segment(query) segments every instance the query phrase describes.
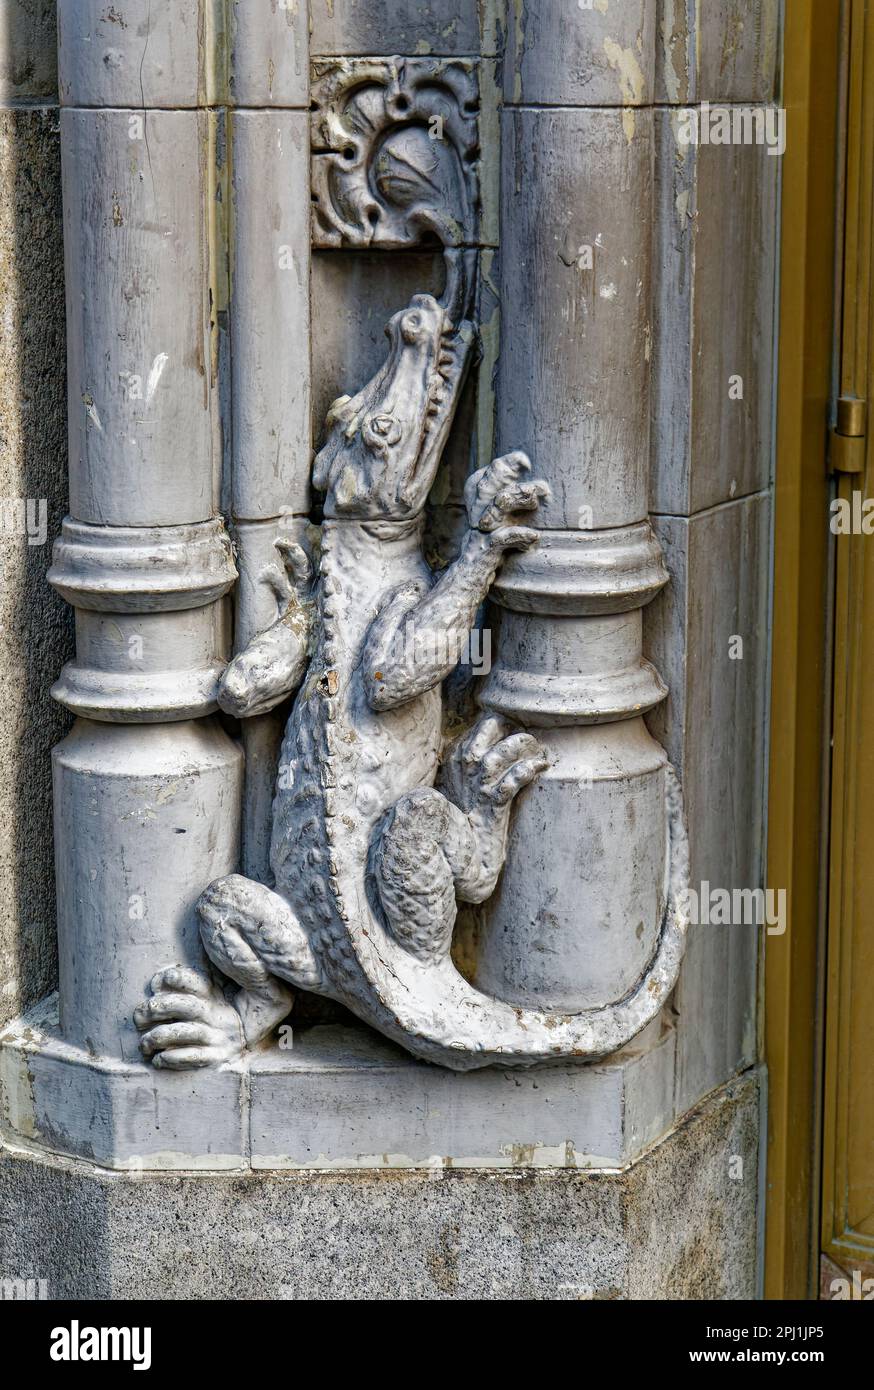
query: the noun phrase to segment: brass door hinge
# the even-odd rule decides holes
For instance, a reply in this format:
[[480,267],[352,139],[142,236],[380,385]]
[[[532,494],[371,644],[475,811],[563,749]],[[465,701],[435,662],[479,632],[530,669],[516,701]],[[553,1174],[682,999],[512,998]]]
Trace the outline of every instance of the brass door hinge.
[[836,424],[830,432],[829,465],[833,473],[860,474],[864,471],[866,450],[867,405],[866,400],[845,396],[838,399]]

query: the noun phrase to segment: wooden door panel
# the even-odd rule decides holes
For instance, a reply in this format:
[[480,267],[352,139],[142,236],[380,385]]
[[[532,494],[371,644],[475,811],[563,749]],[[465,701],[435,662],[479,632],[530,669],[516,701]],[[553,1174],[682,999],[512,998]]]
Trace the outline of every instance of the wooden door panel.
[[[874,1261],[874,533],[868,535],[864,503],[874,495],[872,432],[868,427],[863,471],[838,476],[838,498],[857,523],[850,534],[838,531],[836,543],[835,663],[826,1025],[825,1091],[823,1117],[822,1243],[824,1252],[846,1267],[849,1258]],[[872,376],[874,217],[874,4],[854,0],[851,15],[842,324],[839,345],[841,399],[870,402],[874,399]]]

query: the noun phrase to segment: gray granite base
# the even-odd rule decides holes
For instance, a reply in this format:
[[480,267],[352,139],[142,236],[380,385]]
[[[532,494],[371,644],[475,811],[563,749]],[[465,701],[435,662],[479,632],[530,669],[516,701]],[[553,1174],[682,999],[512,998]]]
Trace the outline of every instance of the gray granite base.
[[387,1170],[214,1173],[111,1173],[86,1163],[7,1147],[0,1151],[0,1278],[46,1279],[50,1298],[417,1300],[741,1299],[755,1295],[759,1077],[753,1071],[722,1088],[633,1164],[621,1170]]

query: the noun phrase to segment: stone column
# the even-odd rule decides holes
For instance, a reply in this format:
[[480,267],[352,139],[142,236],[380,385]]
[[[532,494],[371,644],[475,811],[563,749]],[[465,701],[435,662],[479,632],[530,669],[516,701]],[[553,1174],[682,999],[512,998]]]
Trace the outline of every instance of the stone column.
[[[232,86],[236,108],[228,111],[228,160],[232,443],[229,498],[241,580],[237,590],[235,648],[239,650],[277,617],[277,586],[283,579],[282,562],[273,542],[282,537],[305,545],[312,459],[310,335],[310,134],[307,6],[286,7],[280,30],[264,14],[257,24],[249,6],[251,34],[237,33],[233,39],[235,60],[271,39],[263,64],[249,59]],[[250,878],[269,883],[270,822],[278,756],[288,705],[242,723],[241,733],[246,759],[243,823],[243,870]]]
[[664,911],[666,753],[648,734],[642,716],[666,697],[666,686],[642,654],[642,609],[668,581],[648,518],[651,254],[653,133],[651,112],[656,5],[641,0],[604,11],[564,6],[524,7],[519,24],[509,26],[502,131],[501,350],[497,381],[497,451],[524,448],[553,493],[533,524],[544,529],[538,548],[508,560],[493,592],[496,660],[481,701],[539,733],[551,765],[519,803],[503,877],[479,924],[475,983],[486,991],[518,1004],[571,1012],[613,1004],[638,985],[654,953]]
[[132,1013],[157,962],[201,960],[194,903],[204,884],[238,866],[242,757],[214,715],[216,683],[230,646],[225,596],[236,577],[232,548],[219,513],[222,438],[218,388],[221,258],[213,212],[222,144],[221,114],[205,109],[216,81],[191,4],[155,4],[146,23],[140,4],[60,0],[59,43],[69,369],[70,515],[56,548],[50,581],[76,609],[77,658],[65,668],[53,693],[79,720],[54,755],[61,1028],[65,1039],[101,1056],[139,1057]]

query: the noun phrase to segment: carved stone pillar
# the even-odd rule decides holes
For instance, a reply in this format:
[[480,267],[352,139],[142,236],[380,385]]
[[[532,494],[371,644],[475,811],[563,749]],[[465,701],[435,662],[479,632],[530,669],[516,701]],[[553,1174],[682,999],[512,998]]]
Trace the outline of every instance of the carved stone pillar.
[[151,38],[164,57],[142,65],[134,5],[105,6],[70,1],[59,6],[69,385],[70,517],[56,546],[50,581],[76,609],[77,659],[65,668],[53,693],[79,720],[54,755],[61,1028],[65,1039],[104,1057],[139,1057],[131,1013],[157,953],[185,963],[201,958],[193,905],[204,881],[237,866],[242,758],[214,714],[217,681],[228,654],[230,631],[224,597],[237,577],[231,546],[218,512],[222,443],[217,376],[220,342],[220,260],[213,217],[222,138],[220,117],[202,108],[204,75],[194,60],[198,35],[185,6],[175,5],[174,28],[159,24]]
[[[287,59],[269,90],[251,90],[241,102],[248,108],[228,110],[228,228],[232,444],[227,505],[231,514],[241,578],[236,595],[235,650],[242,650],[255,634],[270,625],[280,611],[283,571],[274,543],[278,538],[304,542],[310,501],[311,431],[310,348],[310,275],[309,80],[305,24],[301,13],[295,28],[294,62]],[[264,883],[272,880],[269,864],[270,818],[280,744],[287,711],[286,706],[241,724],[246,767],[243,818],[242,864],[245,874]]]
[[[651,6],[628,5],[609,15],[549,5],[510,32],[502,131],[501,350],[497,381],[497,449],[523,448],[552,489],[532,524],[543,529],[539,546],[508,560],[492,593],[495,660],[482,703],[538,731],[550,765],[516,809],[506,866],[494,897],[481,909],[475,951],[477,986],[513,1003],[571,1012],[610,1006],[636,987],[653,959],[664,914],[666,753],[648,734],[641,716],[666,696],[666,686],[642,654],[641,611],[668,579],[648,518],[652,171],[652,114],[634,107],[650,99],[654,53]],[[613,31],[627,25],[627,48]],[[602,57],[593,77],[592,54]]]

